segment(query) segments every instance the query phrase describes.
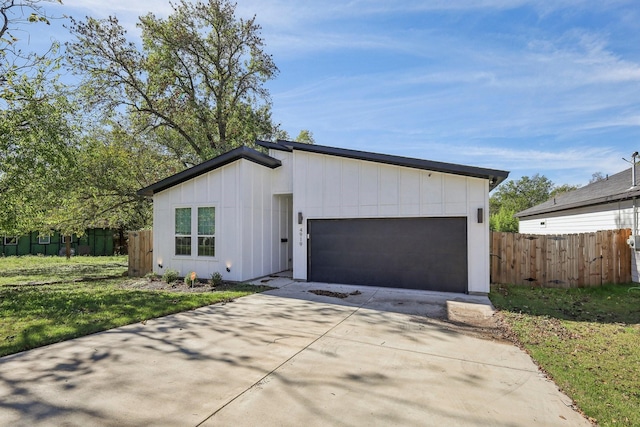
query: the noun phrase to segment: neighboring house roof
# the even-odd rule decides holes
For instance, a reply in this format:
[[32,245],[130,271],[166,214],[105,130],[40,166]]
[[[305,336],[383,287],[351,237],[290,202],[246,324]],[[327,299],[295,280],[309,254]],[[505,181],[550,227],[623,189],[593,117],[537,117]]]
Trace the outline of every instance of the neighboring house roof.
[[237,160],[244,159],[251,161],[260,165],[274,169],[281,166],[281,162],[278,160],[254,149],[245,146],[241,146],[228,152],[162,180],[156,183],[137,191],[137,194],[145,196],[151,196],[156,193],[164,190],[231,163]]
[[569,192],[560,194],[550,199],[545,202],[515,214],[516,217],[522,218],[530,216],[560,211],[581,207],[602,204],[631,198],[640,196],[640,185],[633,186],[631,168],[608,177],[606,179],[589,184],[585,186]]
[[[257,145],[266,148],[289,152],[297,150],[361,160],[432,171],[488,179],[491,190],[508,177],[509,171],[503,171],[420,159],[389,155],[310,144],[279,140],[275,143],[263,141],[256,141]],[[169,177],[138,191],[137,195],[150,196],[240,159],[245,159],[273,169],[281,166],[281,161],[251,148],[242,146],[219,156]]]
[[455,164],[419,159],[347,149],[288,141],[279,140],[275,143],[262,141],[257,141],[256,144],[263,147],[284,151],[289,151],[298,150],[321,154],[375,162],[438,172],[488,179],[490,183],[490,191],[494,188],[508,177],[509,172],[505,171]]

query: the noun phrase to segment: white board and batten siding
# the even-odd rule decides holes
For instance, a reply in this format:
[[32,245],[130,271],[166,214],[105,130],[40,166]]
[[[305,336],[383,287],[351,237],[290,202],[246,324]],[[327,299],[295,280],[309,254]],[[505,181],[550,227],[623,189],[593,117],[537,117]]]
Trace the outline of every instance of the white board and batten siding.
[[[489,293],[489,235],[487,219],[489,183],[484,179],[422,170],[373,162],[319,154],[296,150],[292,153],[279,154],[275,149],[269,155],[281,157],[292,156],[293,178],[292,185],[294,218],[300,211],[304,218],[301,225],[294,219],[293,269],[295,279],[307,279],[307,219],[427,217],[467,217],[468,265],[468,292]],[[477,220],[477,208],[483,208],[484,222],[480,225]]]
[[[201,278],[210,278],[212,273],[220,272],[225,280],[238,281],[259,277],[288,268],[289,255],[281,249],[281,238],[287,238],[290,228],[290,197],[273,197],[271,186],[272,170],[247,160],[241,159],[155,194],[154,199],[154,272],[162,274],[168,269],[177,270],[182,277],[193,271]],[[215,257],[202,257],[197,255],[197,207],[215,207]],[[175,208],[192,207],[192,256],[175,255]],[[161,259],[163,268],[158,267]]]

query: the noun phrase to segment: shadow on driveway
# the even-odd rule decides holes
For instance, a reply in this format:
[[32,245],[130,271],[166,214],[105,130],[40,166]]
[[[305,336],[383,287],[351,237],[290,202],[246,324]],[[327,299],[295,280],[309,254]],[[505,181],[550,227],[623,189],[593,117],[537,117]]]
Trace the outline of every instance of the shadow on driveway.
[[[0,424],[16,426],[47,425],[331,425],[341,426],[372,425],[472,425],[527,426],[532,424],[565,426],[590,425],[570,408],[571,402],[540,374],[528,356],[512,345],[474,337],[446,325],[454,324],[458,304],[471,304],[482,311],[489,306],[481,301],[466,301],[464,294],[452,297],[415,291],[394,291],[364,287],[344,299],[308,292],[322,288],[330,292],[355,291],[353,287],[294,282],[268,292],[245,297],[230,303],[210,306],[0,358]],[[426,317],[438,312],[441,320]]]

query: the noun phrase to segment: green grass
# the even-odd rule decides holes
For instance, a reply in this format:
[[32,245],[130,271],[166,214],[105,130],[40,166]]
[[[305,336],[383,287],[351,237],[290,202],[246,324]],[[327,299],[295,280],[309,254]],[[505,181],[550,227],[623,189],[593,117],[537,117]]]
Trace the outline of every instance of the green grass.
[[518,339],[536,361],[554,380],[559,387],[572,398],[586,415],[596,420],[600,426],[640,426],[640,291],[628,289],[636,285],[624,285],[609,285],[593,288],[563,289],[551,289],[498,285],[493,286],[490,296],[491,301],[502,313]]
[[[113,328],[236,298],[270,288],[243,284],[220,287],[216,290],[199,293],[188,293],[125,289],[121,285],[129,279],[121,277],[102,280],[75,281],[65,280],[65,272],[69,272],[69,278],[119,276],[126,270],[126,257],[81,257],[69,259],[54,257],[24,257],[20,260],[14,257],[0,260],[0,356],[6,355],[65,340]],[[42,285],[28,285],[35,277],[39,282],[58,283]],[[50,276],[45,274],[46,269],[52,272]]]
[[82,256],[72,257],[68,260],[64,257],[52,256],[11,256],[9,257],[0,257],[0,286],[9,284],[16,285],[40,283],[63,282],[92,278],[121,276],[127,269],[127,256],[91,257]]

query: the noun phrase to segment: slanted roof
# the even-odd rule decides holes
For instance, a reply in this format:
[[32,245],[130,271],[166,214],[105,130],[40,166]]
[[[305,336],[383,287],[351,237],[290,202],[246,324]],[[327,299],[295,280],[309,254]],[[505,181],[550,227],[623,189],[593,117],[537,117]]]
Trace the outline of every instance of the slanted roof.
[[439,162],[421,159],[390,155],[333,147],[312,144],[308,144],[289,141],[278,140],[276,143],[261,141],[256,141],[257,145],[267,148],[285,151],[289,151],[298,150],[321,154],[375,162],[432,171],[488,179],[490,184],[490,191],[494,188],[508,177],[509,172],[505,171],[455,164]]
[[156,183],[137,191],[137,195],[149,196],[194,178],[238,160],[243,159],[248,160],[263,166],[274,169],[282,165],[280,161],[261,152],[245,146],[241,146],[214,158],[164,179]]
[[615,201],[627,199],[640,196],[640,185],[633,186],[631,168],[608,177],[606,179],[589,184],[585,186],[569,192],[560,194],[545,202],[520,212],[514,216],[521,218],[536,215],[566,210],[576,208],[607,203]]

